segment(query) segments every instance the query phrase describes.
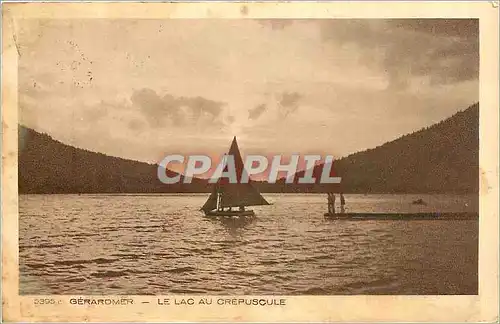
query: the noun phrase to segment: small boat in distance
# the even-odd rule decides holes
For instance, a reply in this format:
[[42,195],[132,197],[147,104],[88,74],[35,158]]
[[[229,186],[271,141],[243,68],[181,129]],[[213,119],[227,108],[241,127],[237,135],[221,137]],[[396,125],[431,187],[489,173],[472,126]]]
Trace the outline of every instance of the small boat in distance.
[[415,200],[411,203],[414,205],[427,205],[427,203],[422,199],[418,199],[416,200]]
[[214,187],[208,199],[201,209],[207,216],[239,217],[248,216],[254,216],[255,214],[253,210],[244,209],[249,206],[270,205],[261,195],[256,188],[252,186],[251,181],[247,183],[240,183],[243,174],[246,172],[238,146],[235,136],[234,137],[227,156],[233,156],[234,160],[237,179],[237,183],[229,183],[228,178],[220,178]]

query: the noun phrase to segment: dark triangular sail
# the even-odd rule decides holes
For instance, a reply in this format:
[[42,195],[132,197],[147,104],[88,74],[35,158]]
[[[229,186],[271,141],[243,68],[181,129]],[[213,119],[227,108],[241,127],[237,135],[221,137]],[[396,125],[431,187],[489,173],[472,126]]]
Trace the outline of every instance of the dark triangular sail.
[[207,201],[202,208],[203,211],[209,211],[217,208],[217,203],[218,195],[220,195],[220,207],[238,207],[247,206],[270,205],[260,194],[256,188],[254,188],[250,182],[246,183],[240,183],[242,176],[246,173],[240,151],[237,144],[236,137],[234,137],[228,155],[234,157],[235,169],[236,171],[237,183],[229,183],[228,178],[221,178],[215,186]]
[[220,203],[221,207],[236,207],[247,206],[270,205],[251,184],[248,183],[239,185],[237,184],[228,184],[227,186],[221,187],[221,201]]
[[208,199],[202,207],[201,210],[204,210],[202,211],[207,212],[213,210],[217,208],[217,188],[214,187],[214,189],[211,193]]

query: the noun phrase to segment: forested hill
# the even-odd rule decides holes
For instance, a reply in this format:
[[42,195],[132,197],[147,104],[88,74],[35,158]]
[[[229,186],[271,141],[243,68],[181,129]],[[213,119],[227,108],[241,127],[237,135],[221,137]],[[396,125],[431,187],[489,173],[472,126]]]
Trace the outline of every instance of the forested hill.
[[453,192],[457,193],[478,192],[479,188],[479,102],[466,109],[457,113],[444,121],[384,144],[378,147],[354,154],[335,162],[334,167],[342,178],[344,192],[402,192],[429,193],[436,192],[449,193]]
[[[146,193],[179,192],[203,192],[209,190],[204,180],[194,179],[192,185],[166,185],[160,182],[157,176],[157,165],[113,157],[70,146],[57,141],[46,135],[20,125],[19,130],[19,193]],[[178,173],[167,170],[168,176],[174,176]]]
[[[341,177],[344,192],[377,193],[406,192],[410,193],[441,192],[478,192],[479,166],[479,104],[476,104],[439,123],[375,148],[354,154],[334,162],[334,168]],[[157,179],[157,165],[118,158],[73,147],[57,141],[47,135],[19,125],[19,193],[133,193],[208,192],[210,189],[205,180],[194,179],[192,184],[164,185]],[[286,185],[281,181],[276,184],[255,183],[262,192],[300,192],[308,189],[295,185]],[[168,171],[170,176],[176,175],[173,171]]]

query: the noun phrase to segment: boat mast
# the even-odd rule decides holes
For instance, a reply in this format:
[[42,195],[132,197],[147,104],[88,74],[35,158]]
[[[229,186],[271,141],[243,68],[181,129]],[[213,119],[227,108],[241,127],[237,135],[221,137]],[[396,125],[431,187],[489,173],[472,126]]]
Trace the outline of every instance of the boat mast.
[[[222,199],[219,185],[217,183],[217,190],[216,188],[217,193],[216,204],[216,210],[220,210],[221,209]],[[224,154],[221,162],[225,164],[227,160],[227,154]]]
[[[250,182],[246,183],[242,183],[239,181],[245,171],[244,164],[235,137],[232,143],[228,153],[223,155],[220,163],[217,167],[213,176],[217,176],[218,178],[208,199],[203,206],[202,209],[206,214],[212,212],[214,208],[218,211],[223,211],[225,207],[229,208],[240,207],[241,211],[245,209],[241,207],[251,206],[270,205],[260,194],[256,188],[254,188]],[[231,183],[231,181],[222,180],[222,173],[230,171],[226,171],[229,155],[233,156],[234,162],[234,166],[236,173],[237,183]]]

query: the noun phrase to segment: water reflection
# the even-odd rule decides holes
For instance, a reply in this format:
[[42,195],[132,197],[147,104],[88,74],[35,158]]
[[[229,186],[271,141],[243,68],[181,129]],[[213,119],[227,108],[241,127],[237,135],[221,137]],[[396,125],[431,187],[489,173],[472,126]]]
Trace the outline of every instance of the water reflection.
[[[477,262],[478,226],[477,217],[471,220],[362,221],[324,221],[325,204],[324,197],[319,195],[271,195],[276,205],[254,209],[258,218],[204,218],[198,208],[206,201],[206,195],[124,196],[31,195],[19,197],[19,262],[21,294],[159,294],[200,292],[233,295],[244,292],[248,294],[373,294],[477,294]],[[347,213],[405,213],[435,211],[450,212],[472,212],[477,209],[470,198],[452,196],[350,195]],[[411,201],[421,197],[430,204],[426,206],[411,206]]]
[[240,236],[247,227],[252,224],[256,221],[255,215],[250,217],[223,217],[211,218],[210,221],[220,224],[231,236]]

